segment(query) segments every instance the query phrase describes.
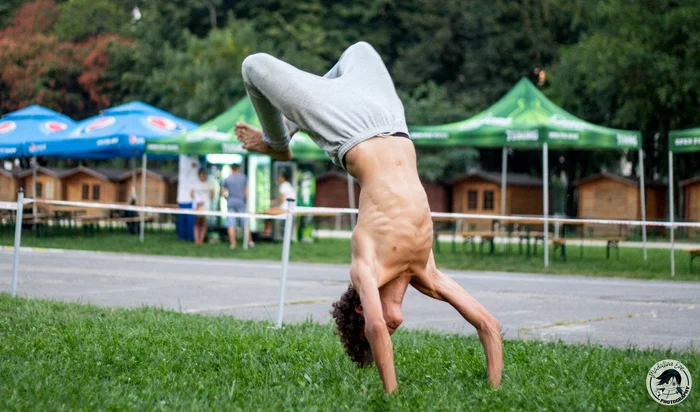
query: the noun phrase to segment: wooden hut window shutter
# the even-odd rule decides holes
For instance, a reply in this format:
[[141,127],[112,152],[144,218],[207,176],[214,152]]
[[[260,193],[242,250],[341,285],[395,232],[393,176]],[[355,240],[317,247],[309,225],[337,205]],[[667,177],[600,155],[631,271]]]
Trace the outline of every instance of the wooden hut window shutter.
[[469,190],[468,193],[468,197],[467,202],[468,206],[468,210],[475,210],[477,209],[478,199],[478,192],[475,190]]
[[493,210],[494,208],[494,192],[492,191],[484,191],[484,202],[483,206],[484,210]]

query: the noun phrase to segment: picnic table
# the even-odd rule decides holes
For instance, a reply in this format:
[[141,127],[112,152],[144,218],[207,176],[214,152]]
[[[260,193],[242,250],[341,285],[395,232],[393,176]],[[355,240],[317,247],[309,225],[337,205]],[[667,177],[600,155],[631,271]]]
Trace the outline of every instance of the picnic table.
[[[521,219],[511,219],[498,222],[506,227],[506,231],[510,240],[514,235],[518,237],[519,254],[522,254],[522,243],[525,242],[526,248],[526,259],[533,255],[537,255],[537,243],[541,241],[545,248],[544,241],[545,235],[544,231],[531,231],[533,225],[544,225],[543,221],[539,219],[529,218],[523,218]],[[566,259],[566,226],[582,226],[581,233],[580,253],[583,257],[583,250],[584,232],[583,227],[585,224],[581,222],[567,222],[562,224],[563,239],[559,239],[552,235],[555,251],[560,250],[561,255],[564,260]],[[520,226],[524,226],[524,231],[516,230],[515,226]],[[532,248],[532,255],[531,252],[531,240],[533,241]],[[508,242],[508,248],[510,249],[511,242]]]
[[456,254],[456,236],[460,226],[461,226],[461,218],[448,216],[431,217],[434,225],[433,236],[433,241],[435,245],[435,249],[437,253],[440,253],[439,235],[451,235],[452,239],[452,252]]
[[700,257],[700,248],[696,249],[692,249],[688,250],[685,251],[688,252],[690,256],[690,273],[693,273],[693,260],[694,262],[695,258]]

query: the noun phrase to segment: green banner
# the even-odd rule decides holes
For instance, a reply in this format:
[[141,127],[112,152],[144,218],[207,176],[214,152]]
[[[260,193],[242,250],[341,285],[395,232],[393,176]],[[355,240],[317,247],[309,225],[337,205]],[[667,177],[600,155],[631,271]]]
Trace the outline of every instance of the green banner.
[[700,128],[695,128],[693,129],[688,129],[684,130],[672,131],[669,134],[669,150],[673,152],[700,152]]
[[552,147],[617,149],[638,149],[641,145],[641,132],[608,128],[584,121],[560,108],[545,96],[528,80],[523,78],[503,97],[491,107],[469,119],[450,124],[434,126],[416,126],[410,128],[411,137],[416,145],[432,146],[513,147],[538,147],[546,142]]
[[[198,128],[184,134],[148,142],[146,146],[146,152],[152,154],[178,154],[195,155],[216,154],[247,153],[234,134],[235,124],[239,120],[260,128],[260,124],[250,100],[246,97],[242,99],[224,113],[203,124]],[[300,132],[295,134],[290,145],[295,160],[325,160],[329,157],[304,133]]]

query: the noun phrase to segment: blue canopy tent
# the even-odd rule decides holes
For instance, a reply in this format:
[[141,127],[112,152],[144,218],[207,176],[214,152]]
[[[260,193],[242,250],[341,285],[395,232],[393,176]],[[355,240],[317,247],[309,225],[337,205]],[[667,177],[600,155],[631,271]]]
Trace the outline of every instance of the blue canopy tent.
[[[136,101],[104,110],[98,115],[78,122],[75,127],[52,136],[26,143],[27,150],[32,147],[35,155],[70,158],[95,159],[126,158],[134,158],[143,155],[142,176],[145,176],[145,158],[144,149],[147,141],[179,134],[198,128],[198,124],[185,120],[145,103]],[[145,197],[145,178],[142,178],[142,197]],[[136,188],[136,173],[134,164],[133,182]]]
[[38,105],[34,105],[6,114],[0,120],[0,158],[34,156],[32,152],[37,147],[26,144],[31,141],[47,139],[54,135],[71,129],[75,126],[75,122],[67,116]]
[[169,113],[144,103],[137,101],[114,107],[103,111],[98,115],[78,122],[75,127],[49,137],[25,143],[27,150],[33,144],[35,155],[58,157],[86,158],[93,159],[105,159],[117,157],[126,158],[134,158],[143,154],[146,141],[159,138],[180,134],[198,127],[195,123],[179,118]]
[[[42,140],[49,139],[59,133],[70,130],[75,126],[75,122],[67,116],[38,105],[33,105],[4,115],[0,121],[0,158],[34,156],[37,145],[27,143],[34,140]],[[36,192],[36,159],[35,157],[33,170],[32,197]],[[36,204],[33,203],[33,215],[36,215]]]

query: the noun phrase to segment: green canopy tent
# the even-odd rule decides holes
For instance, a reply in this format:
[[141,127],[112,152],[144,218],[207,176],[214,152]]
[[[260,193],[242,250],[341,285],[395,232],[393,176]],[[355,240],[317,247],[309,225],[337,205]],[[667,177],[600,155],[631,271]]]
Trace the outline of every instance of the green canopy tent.
[[[198,155],[214,154],[247,153],[234,134],[235,122],[243,121],[259,128],[260,124],[254,109],[249,99],[245,97],[223,113],[211,120],[203,124],[198,128],[186,133],[150,142],[146,146],[146,152],[152,154],[175,154]],[[329,158],[306,134],[299,132],[293,138],[290,146],[292,150],[294,158],[298,160],[323,160]]]
[[[254,109],[248,97],[245,97],[221,114],[203,124],[198,128],[183,134],[147,142],[142,163],[142,172],[145,176],[147,154],[167,154],[196,155],[219,154],[243,154],[247,152],[234,134],[235,125],[239,120],[260,128],[260,124]],[[290,147],[293,153],[293,159],[300,160],[330,160],[325,152],[316,145],[307,134],[300,132],[295,134],[291,142]],[[142,206],[146,206],[144,202],[146,189],[145,184],[146,179],[142,179],[141,193]],[[141,233],[140,238],[142,242],[144,238],[144,216],[142,212]]]
[[[640,158],[641,208],[643,221],[646,217],[643,163],[643,152],[641,146],[641,133],[637,131],[618,130],[589,123],[565,111],[550,100],[528,80],[523,77],[511,90],[492,106],[480,113],[466,120],[449,124],[434,126],[418,126],[409,128],[415,146],[448,147],[453,146],[488,147],[503,147],[503,155],[501,191],[501,213],[505,214],[507,155],[507,147],[528,149],[543,147],[543,201],[545,228],[548,223],[548,147],[561,148],[604,149],[638,149]],[[646,231],[644,225],[642,231],[644,243],[644,257],[646,260]],[[548,248],[545,246],[544,261],[546,267],[549,263]],[[548,244],[548,231],[545,229],[545,244]]]
[[685,153],[700,152],[700,128],[689,129],[673,131],[669,132],[669,153],[668,151],[669,161],[669,220],[671,224],[670,230],[671,248],[671,274],[675,277],[675,263],[674,246],[675,244],[673,222],[674,224],[674,182],[673,159],[673,153]]

